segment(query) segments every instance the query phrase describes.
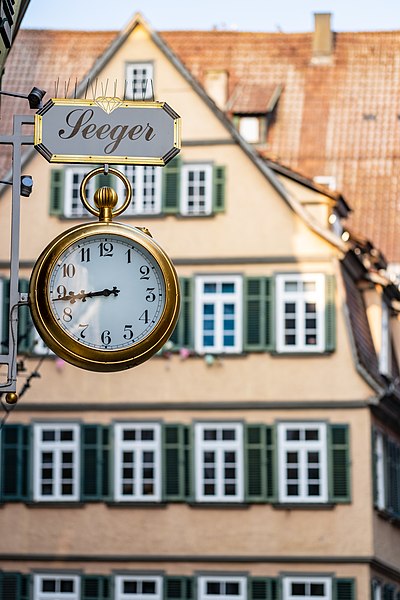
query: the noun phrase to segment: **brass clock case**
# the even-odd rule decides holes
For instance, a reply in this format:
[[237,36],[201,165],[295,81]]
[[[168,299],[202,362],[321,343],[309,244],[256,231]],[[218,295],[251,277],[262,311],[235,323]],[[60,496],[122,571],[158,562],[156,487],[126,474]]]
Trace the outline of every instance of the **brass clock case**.
[[[30,282],[29,293],[29,302],[33,321],[40,335],[49,348],[60,357],[73,365],[87,370],[103,372],[112,372],[128,369],[144,362],[157,352],[166,342],[174,330],[179,314],[180,299],[178,278],[175,270],[167,255],[150,236],[138,229],[124,224],[111,222],[98,222],[75,226],[56,237],[43,251],[34,266]],[[159,267],[165,284],[165,304],[158,322],[146,337],[130,346],[116,349],[102,349],[89,347],[68,335],[58,322],[50,306],[50,280],[52,272],[61,255],[73,244],[96,235],[117,235],[138,245],[148,252]]]

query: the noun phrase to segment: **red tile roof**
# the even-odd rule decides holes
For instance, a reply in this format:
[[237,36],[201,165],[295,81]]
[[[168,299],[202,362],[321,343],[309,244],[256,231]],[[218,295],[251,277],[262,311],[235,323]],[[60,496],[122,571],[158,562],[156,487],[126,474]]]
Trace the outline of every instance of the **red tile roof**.
[[[226,70],[228,74],[229,97],[244,84],[251,84],[254,91],[242,102],[250,111],[252,102],[258,107],[263,104],[259,93],[261,85],[266,92],[281,83],[283,89],[276,110],[276,117],[269,129],[267,143],[263,148],[266,157],[272,157],[312,178],[319,175],[334,176],[338,187],[354,211],[349,224],[353,230],[371,239],[391,261],[400,262],[400,114],[400,32],[338,33],[334,35],[334,51],[331,64],[312,64],[312,33],[254,33],[219,31],[170,31],[161,33],[161,37],[197,79],[203,84],[207,70]],[[61,81],[71,78],[70,93],[73,89],[76,76],[80,81],[115,37],[117,32],[72,32],[21,30],[10,54],[2,87],[9,90],[27,92],[33,84],[46,89],[54,96],[54,83],[59,76]],[[7,125],[10,112],[26,112],[26,103],[3,98],[1,130]]]

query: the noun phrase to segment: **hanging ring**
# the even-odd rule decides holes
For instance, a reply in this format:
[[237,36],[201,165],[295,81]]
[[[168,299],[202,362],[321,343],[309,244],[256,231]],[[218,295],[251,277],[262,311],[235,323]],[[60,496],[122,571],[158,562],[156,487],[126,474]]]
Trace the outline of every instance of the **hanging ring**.
[[[83,204],[90,213],[96,216],[100,216],[100,210],[88,203],[85,189],[90,179],[105,171],[103,167],[99,167],[86,174],[80,185],[80,197]],[[132,188],[130,183],[126,176],[121,172],[111,167],[108,167],[108,174],[112,174],[119,178],[124,183],[126,195],[124,202],[118,209],[112,209],[112,215],[117,216],[126,210],[131,201],[132,195]]]

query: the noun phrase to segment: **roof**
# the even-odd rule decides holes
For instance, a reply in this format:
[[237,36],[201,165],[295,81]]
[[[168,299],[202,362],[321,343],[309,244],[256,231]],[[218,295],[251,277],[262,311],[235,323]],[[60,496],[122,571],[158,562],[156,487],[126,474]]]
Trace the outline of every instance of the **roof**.
[[[159,36],[199,82],[204,85],[207,70],[226,70],[228,74],[228,98],[234,99],[235,92],[248,86],[240,108],[247,111],[268,105],[278,85],[282,88],[268,132],[267,142],[261,149],[263,156],[278,161],[310,178],[323,175],[335,177],[339,189],[353,209],[349,219],[351,229],[374,241],[390,261],[400,262],[400,245],[397,240],[400,229],[400,156],[397,151],[400,125],[400,80],[396,76],[395,66],[400,60],[400,32],[379,32],[335,33],[333,59],[330,64],[317,65],[312,63],[312,33],[255,33],[231,31],[162,31]],[[75,81],[83,80],[95,63],[118,36],[119,32],[93,32],[20,30],[9,56],[2,88],[27,94],[33,84],[48,90],[48,97],[54,96],[56,82],[70,79],[69,93],[73,92]],[[1,130],[10,129],[8,120],[13,112],[26,113],[26,102],[3,97]],[[2,152],[0,168],[4,175],[9,158]],[[267,97],[264,103],[261,97],[263,89]],[[65,89],[59,90],[59,95],[65,95]]]

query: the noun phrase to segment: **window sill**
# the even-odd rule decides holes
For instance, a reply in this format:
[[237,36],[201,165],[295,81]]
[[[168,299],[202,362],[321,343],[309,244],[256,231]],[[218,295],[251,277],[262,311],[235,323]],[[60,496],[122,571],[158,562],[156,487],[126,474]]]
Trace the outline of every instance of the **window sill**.
[[167,503],[163,501],[147,501],[149,502],[141,501],[137,501],[131,500],[133,501],[125,500],[122,501],[114,500],[104,502],[107,507],[112,508],[148,508],[152,509],[165,508],[167,507]]
[[382,509],[377,508],[376,511],[379,517],[386,521],[387,521],[391,524],[395,525],[395,526],[400,528],[400,514],[397,515],[390,512],[388,510]]
[[63,508],[73,509],[82,508],[85,506],[85,502],[80,500],[62,501],[57,500],[53,501],[43,501],[37,500],[39,501],[26,501],[24,502],[28,508],[54,508],[58,509]]
[[221,509],[219,508],[228,509],[235,509],[233,510],[242,509],[246,509],[250,508],[250,504],[244,501],[231,502],[219,501],[212,502],[192,501],[187,501],[187,503],[191,508],[200,509],[216,509],[214,508]]
[[301,502],[297,503],[272,503],[273,508],[280,510],[333,510],[337,504],[331,503],[312,503]]

